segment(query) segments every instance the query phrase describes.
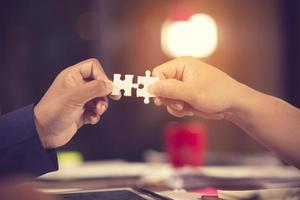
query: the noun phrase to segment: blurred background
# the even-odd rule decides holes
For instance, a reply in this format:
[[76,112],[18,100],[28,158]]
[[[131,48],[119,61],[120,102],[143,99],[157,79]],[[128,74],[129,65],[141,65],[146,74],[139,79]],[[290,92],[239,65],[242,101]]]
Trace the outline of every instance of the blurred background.
[[[0,10],[0,102],[2,114],[38,101],[46,91],[55,77],[61,70],[82,60],[93,57],[99,59],[109,77],[114,73],[143,75],[145,71],[182,54],[191,54],[212,65],[216,66],[238,80],[258,90],[284,99],[296,106],[300,107],[300,1],[288,0],[254,0],[250,1],[236,0],[188,0],[184,1],[166,0],[46,0],[42,1],[36,0],[2,0]],[[85,160],[124,159],[131,161],[138,161],[142,159],[143,152],[148,149],[163,151],[164,145],[162,130],[168,121],[196,121],[202,123],[207,129],[207,151],[221,155],[233,153],[249,154],[266,152],[261,146],[235,126],[225,121],[215,121],[191,118],[178,119],[171,116],[163,109],[152,104],[144,105],[142,98],[124,98],[119,102],[110,101],[110,107],[97,126],[84,126],[70,143],[65,146],[61,150],[81,151]],[[190,32],[181,32],[182,28],[187,28]]]

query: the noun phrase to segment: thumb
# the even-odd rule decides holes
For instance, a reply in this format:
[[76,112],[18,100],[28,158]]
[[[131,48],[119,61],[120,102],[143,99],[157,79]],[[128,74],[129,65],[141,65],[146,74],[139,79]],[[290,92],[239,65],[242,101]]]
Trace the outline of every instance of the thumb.
[[88,82],[78,87],[71,94],[73,101],[74,101],[75,99],[76,103],[83,104],[97,97],[102,97],[107,95],[111,93],[113,88],[113,84],[111,81],[107,80],[94,80],[89,82]]
[[149,87],[149,92],[153,94],[158,97],[160,97],[172,99],[177,100],[186,101],[189,99],[189,95],[187,93],[188,89],[186,85],[181,81],[179,81],[175,79],[167,79],[165,80],[161,80],[154,83]]

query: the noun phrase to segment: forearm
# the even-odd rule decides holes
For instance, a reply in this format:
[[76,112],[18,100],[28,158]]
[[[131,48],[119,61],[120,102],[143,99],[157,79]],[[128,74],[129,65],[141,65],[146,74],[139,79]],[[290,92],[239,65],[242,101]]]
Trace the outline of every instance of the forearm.
[[300,168],[300,110],[292,106],[286,102],[278,98],[267,95],[254,90],[244,85],[241,85],[239,93],[240,95],[237,99],[235,105],[230,113],[228,114],[227,119],[228,119],[240,127],[251,136],[259,142],[266,146],[269,149],[275,152],[288,162]]

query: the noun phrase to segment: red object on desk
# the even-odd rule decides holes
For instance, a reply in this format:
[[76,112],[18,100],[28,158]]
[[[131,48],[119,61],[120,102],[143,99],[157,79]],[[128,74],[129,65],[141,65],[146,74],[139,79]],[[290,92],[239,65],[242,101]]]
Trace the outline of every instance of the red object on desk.
[[169,156],[169,158],[174,167],[181,167],[185,165],[198,166],[202,164],[203,160],[203,156],[205,149],[206,145],[205,134],[205,130],[203,126],[199,123],[170,123],[164,128],[166,150]]
[[217,198],[218,194],[218,189],[211,187],[207,187],[205,188],[198,189],[192,190],[187,191],[189,192],[198,193],[202,195],[202,196],[206,195],[211,196],[216,196]]

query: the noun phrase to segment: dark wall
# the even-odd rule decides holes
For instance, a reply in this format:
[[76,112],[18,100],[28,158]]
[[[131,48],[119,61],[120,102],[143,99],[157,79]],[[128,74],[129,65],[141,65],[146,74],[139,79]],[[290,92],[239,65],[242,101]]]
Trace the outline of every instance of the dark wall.
[[64,68],[81,60],[90,57],[91,49],[91,43],[81,40],[76,31],[76,21],[79,15],[85,10],[89,9],[90,5],[81,1],[36,1],[30,0],[28,1],[1,1],[0,14],[0,32],[1,86],[1,91],[0,102],[2,106],[2,112],[7,112],[29,103],[37,101],[49,86],[56,74]]
[[285,43],[285,49],[284,53],[285,61],[283,65],[283,71],[285,75],[285,89],[287,101],[288,101],[299,108],[300,106],[300,1],[295,1],[289,0],[291,1],[282,1],[282,10],[284,29],[285,39],[284,37]]
[[[138,62],[131,66],[123,63],[126,59],[125,53],[136,44],[130,44],[131,36],[122,33],[122,28],[126,28],[124,22],[128,11],[134,10],[134,2],[128,5],[117,1],[53,0],[41,1],[37,0],[21,1],[1,1],[0,14],[0,104],[3,114],[28,104],[37,102],[45,92],[57,74],[63,69],[84,59],[95,57],[101,61],[108,76],[112,78],[112,73],[122,73],[143,74],[147,66],[138,67]],[[80,150],[86,159],[99,159],[122,158],[130,160],[136,160],[141,159],[142,152],[146,149],[161,149],[161,137],[160,130],[166,121],[173,118],[154,106],[145,106],[141,99],[127,98],[119,102],[111,102],[110,108],[98,125],[83,127],[71,142],[61,149]],[[106,32],[109,26],[113,26],[117,32],[117,38],[109,37],[114,34]],[[111,48],[116,48],[117,52],[112,55],[110,53]],[[129,69],[133,66],[139,70]],[[129,59],[134,61],[134,57]],[[156,65],[160,62],[156,60]]]

